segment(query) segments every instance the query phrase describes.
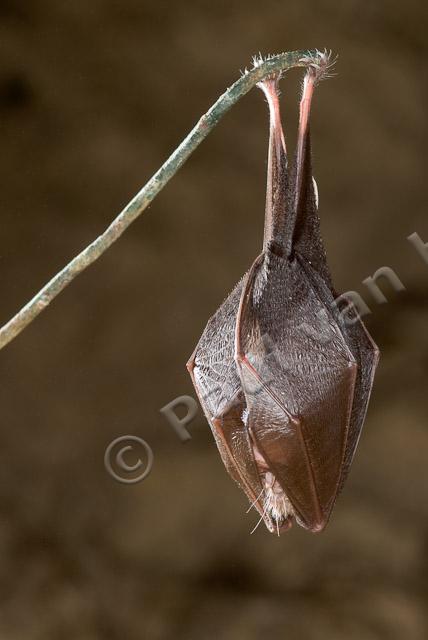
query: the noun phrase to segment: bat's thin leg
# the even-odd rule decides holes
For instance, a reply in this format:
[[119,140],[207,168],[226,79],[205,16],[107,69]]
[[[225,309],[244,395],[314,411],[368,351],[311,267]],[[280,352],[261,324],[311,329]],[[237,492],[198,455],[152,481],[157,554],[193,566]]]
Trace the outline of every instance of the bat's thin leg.
[[[303,88],[300,102],[298,135],[297,146],[296,171],[295,206],[295,210],[299,216],[299,211],[304,204],[303,191],[306,165],[310,160],[310,130],[309,123],[312,100],[315,86],[324,78],[329,76],[329,69],[331,64],[328,56],[324,56],[318,64],[314,64],[308,67],[303,82]],[[317,189],[315,186],[315,198],[317,201]]]
[[287,198],[287,224],[285,234],[286,256],[291,257],[296,252],[312,265],[329,287],[333,295],[335,295],[332,284],[320,231],[320,222],[318,214],[318,189],[313,177],[311,157],[310,122],[310,112],[314,89],[321,79],[329,77],[329,71],[333,63],[326,51],[317,61],[312,60],[304,78],[299,113],[299,123],[295,159],[290,180],[289,194]]
[[266,79],[258,85],[263,91],[268,102],[270,117],[270,127],[267,180],[265,217],[264,238],[263,248],[265,252],[269,248],[280,252],[282,247],[285,228],[285,198],[288,180],[287,175],[287,161],[285,141],[281,121],[278,87],[279,76]]
[[303,204],[302,191],[304,176],[306,150],[309,140],[309,121],[311,105],[316,78],[316,74],[313,68],[309,68],[304,78],[302,95],[300,103],[299,118],[299,124],[297,146],[296,173],[295,208],[298,216],[299,210]]

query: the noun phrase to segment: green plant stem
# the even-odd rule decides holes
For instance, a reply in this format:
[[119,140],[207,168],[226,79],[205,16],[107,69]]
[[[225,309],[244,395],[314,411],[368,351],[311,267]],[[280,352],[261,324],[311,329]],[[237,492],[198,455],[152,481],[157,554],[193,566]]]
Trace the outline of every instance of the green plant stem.
[[201,118],[187,136],[159,169],[118,215],[105,231],[75,257],[59,272],[14,316],[0,329],[0,349],[4,347],[35,319],[68,284],[103,254],[122,234],[125,230],[149,205],[202,141],[213,129],[228,110],[266,76],[295,67],[308,66],[308,59],[316,60],[319,55],[318,51],[301,50],[272,56],[263,61],[258,61],[252,69],[244,73],[232,86],[227,89]]

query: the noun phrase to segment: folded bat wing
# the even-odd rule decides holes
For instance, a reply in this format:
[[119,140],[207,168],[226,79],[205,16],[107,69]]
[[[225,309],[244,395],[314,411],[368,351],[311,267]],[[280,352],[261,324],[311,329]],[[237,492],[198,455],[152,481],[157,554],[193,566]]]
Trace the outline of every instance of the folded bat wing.
[[318,295],[297,258],[291,261],[267,252],[254,263],[241,296],[241,303],[237,321],[237,335],[236,344],[239,370],[248,411],[247,427],[265,459],[292,505],[297,519],[302,526],[312,530],[321,530],[328,520],[339,487],[354,398],[357,364],[344,339],[343,334],[323,301]]

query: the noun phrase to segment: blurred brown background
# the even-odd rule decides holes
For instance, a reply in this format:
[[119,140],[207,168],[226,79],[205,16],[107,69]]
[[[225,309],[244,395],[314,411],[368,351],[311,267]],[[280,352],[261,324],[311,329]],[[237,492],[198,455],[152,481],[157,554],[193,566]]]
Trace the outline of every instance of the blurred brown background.
[[[206,321],[258,253],[262,237],[267,139],[267,109],[259,91],[252,91],[224,119],[142,217],[103,258],[75,281],[32,325],[0,354],[1,406],[0,487],[0,640],[232,639],[287,638],[367,640],[427,638],[428,493],[427,488],[427,299],[428,267],[405,238],[415,231],[428,242],[426,183],[426,6],[422,1],[365,2],[356,0],[162,3],[133,0],[0,1],[0,88],[1,210],[0,272],[2,323],[24,304],[51,276],[107,226],[117,212],[146,181],[221,92],[236,79],[255,53],[327,46],[340,55],[335,79],[321,84],[316,96],[312,124],[315,172],[319,187],[323,233],[338,290],[358,289],[373,311],[367,324],[383,352],[368,417],[351,474],[326,531],[316,536],[296,527],[278,540],[261,527],[249,536],[257,518],[223,468],[206,421],[200,413],[191,426],[192,440],[183,445],[158,410],[170,400],[193,391],[185,366]],[[131,487],[118,484],[104,471],[103,454],[109,441],[127,433],[146,438],[156,456],[150,477]],[[384,264],[394,268],[407,288],[399,294],[384,286],[389,303],[379,307],[360,282]],[[288,140],[294,142],[300,72],[292,71],[281,84]]]

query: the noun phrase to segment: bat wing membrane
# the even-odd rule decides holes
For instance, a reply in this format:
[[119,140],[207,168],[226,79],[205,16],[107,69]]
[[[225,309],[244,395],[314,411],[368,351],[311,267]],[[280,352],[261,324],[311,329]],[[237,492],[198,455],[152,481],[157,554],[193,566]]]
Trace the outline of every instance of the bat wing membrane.
[[236,318],[245,277],[237,285],[215,314],[211,317],[192,356],[187,365],[202,407],[209,423],[225,467],[231,476],[245,492],[262,515],[262,502],[257,502],[257,498],[263,492],[248,431],[243,421],[243,416],[246,405],[234,359]]
[[358,314],[352,307],[352,301],[341,296],[346,313],[335,303],[335,299],[318,273],[304,259],[300,259],[301,263],[318,294],[325,301],[326,309],[340,330],[357,365],[355,386],[351,417],[345,450],[339,487],[340,492],[348,474],[359,440],[367,411],[377,364],[379,360],[379,350]]

